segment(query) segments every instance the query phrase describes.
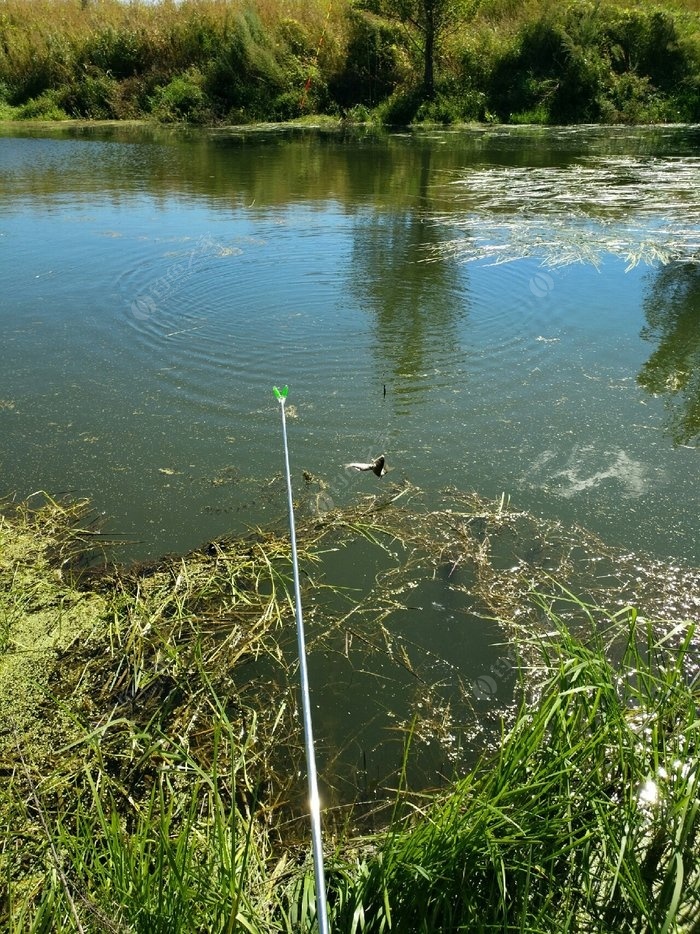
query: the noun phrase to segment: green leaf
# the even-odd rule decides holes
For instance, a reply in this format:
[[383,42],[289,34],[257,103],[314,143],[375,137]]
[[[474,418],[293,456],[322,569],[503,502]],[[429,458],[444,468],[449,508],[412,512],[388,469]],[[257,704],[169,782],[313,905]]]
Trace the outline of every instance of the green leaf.
[[286,384],[281,391],[275,386],[273,387],[273,391],[277,399],[281,401],[287,397],[288,390],[288,386]]

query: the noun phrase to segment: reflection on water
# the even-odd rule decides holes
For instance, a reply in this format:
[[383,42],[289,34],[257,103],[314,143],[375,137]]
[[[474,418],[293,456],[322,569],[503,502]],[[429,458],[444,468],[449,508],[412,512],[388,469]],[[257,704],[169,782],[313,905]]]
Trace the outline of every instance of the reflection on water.
[[[149,128],[0,129],[0,249],[3,265],[0,485],[22,497],[38,489],[85,494],[110,517],[109,530],[130,540],[122,554],[132,557],[187,550],[216,537],[285,520],[280,428],[272,386],[289,384],[289,444],[301,516],[323,517],[381,491],[425,490],[422,519],[411,516],[401,534],[422,534],[425,561],[394,543],[376,559],[376,543],[347,544],[324,555],[327,582],[348,588],[340,606],[314,590],[308,608],[314,655],[311,677],[324,698],[318,721],[322,760],[342,799],[344,781],[371,793],[401,762],[406,727],[412,724],[421,770],[445,776],[492,735],[515,686],[515,666],[494,617],[516,618],[524,589],[581,559],[593,597],[617,574],[625,578],[617,593],[640,592],[646,607],[698,614],[696,578],[679,566],[700,563],[697,439],[699,427],[697,211],[687,180],[697,179],[698,128],[548,130],[525,128],[386,135],[230,131],[179,133]],[[497,501],[505,491],[519,511],[513,521],[497,510],[499,538],[489,530],[492,513],[475,522],[450,510],[466,490]],[[390,471],[384,478],[343,468],[383,453]],[[580,525],[619,548],[605,565],[581,544],[600,545]],[[629,266],[630,232],[649,268]],[[660,563],[649,571],[629,555],[646,550]],[[446,510],[441,496],[447,486],[456,490]],[[664,587],[687,602],[670,605]]]
[[[672,235],[682,236],[687,261],[696,225],[697,128],[489,128],[421,134],[344,134],[312,132],[175,131],[122,127],[12,127],[0,133],[0,243],[5,274],[1,319],[6,359],[0,378],[3,486],[22,495],[40,487],[85,492],[111,517],[114,531],[135,540],[131,555],[187,549],[209,538],[278,516],[283,508],[268,486],[281,467],[272,384],[287,383],[298,415],[290,430],[293,465],[321,479],[326,504],[351,502],[374,478],[346,476],[342,465],[387,453],[391,480],[409,479],[430,492],[451,484],[497,497],[504,489],[527,508],[592,527],[611,540],[696,562],[698,501],[693,444],[695,436],[692,311],[698,300],[692,263],[660,263]],[[650,268],[626,269],[613,244],[627,242],[632,214],[641,258],[658,257]],[[596,263],[542,267],[557,250],[571,251],[570,229]],[[472,264],[443,249],[466,216]],[[494,266],[502,234],[521,259]]]
[[687,444],[696,440],[700,432],[700,265],[680,264],[662,269],[651,279],[649,289],[644,301],[644,308],[647,324],[642,333],[643,337],[658,346],[638,373],[638,384],[649,392],[663,396],[667,413],[667,429],[675,444]]
[[459,336],[459,323],[469,304],[465,283],[454,264],[438,263],[428,276],[422,264],[426,252],[438,242],[439,234],[434,226],[426,223],[423,211],[430,210],[434,147],[422,147],[416,167],[415,202],[409,207],[367,212],[358,222],[353,242],[351,286],[360,305],[373,315],[378,369],[390,383],[398,405],[412,406],[428,393],[446,389],[463,356]]

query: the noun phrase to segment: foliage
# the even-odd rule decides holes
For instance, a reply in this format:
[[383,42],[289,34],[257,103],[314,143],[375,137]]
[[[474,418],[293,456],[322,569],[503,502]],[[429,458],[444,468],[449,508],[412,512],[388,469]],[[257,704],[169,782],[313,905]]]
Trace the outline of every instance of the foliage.
[[[5,0],[0,17],[0,81],[6,101],[16,116],[66,114],[88,118],[153,116],[157,119],[200,122],[288,119],[310,113],[338,114],[359,105],[377,109],[375,120],[442,123],[473,119],[539,123],[689,121],[700,120],[700,12],[692,0],[629,8],[610,0],[571,0],[564,4],[508,0],[367,0],[329,4],[326,0],[291,0],[283,8],[260,1],[200,0],[126,4],[114,0]],[[53,109],[44,93],[55,95]]]
[[490,98],[500,119],[523,123],[522,114],[538,113],[538,122],[563,123],[608,121],[613,122],[646,122],[663,119],[695,119],[697,114],[686,92],[694,82],[700,60],[695,50],[682,43],[679,31],[680,23],[670,13],[645,9],[630,11],[580,1],[558,11],[550,9],[523,25],[509,50],[498,63],[491,77]]
[[406,81],[410,72],[409,64],[401,47],[399,27],[381,18],[362,11],[351,10],[349,14],[349,36],[342,70],[333,77],[331,86],[335,99],[344,107],[359,105],[375,106]]
[[407,47],[415,56],[420,77],[420,86],[426,99],[431,100],[435,92],[435,82],[436,62],[439,58],[447,34],[452,30],[460,29],[466,31],[469,27],[479,4],[479,0],[365,0],[366,9],[399,22],[405,31]]
[[151,111],[156,118],[164,122],[172,122],[185,121],[193,123],[206,123],[210,117],[207,98],[204,89],[204,78],[200,71],[194,67],[183,74],[174,76],[166,85],[157,88],[151,100]]
[[119,95],[119,81],[97,70],[90,73],[86,73],[80,81],[68,85],[61,94],[61,102],[66,111],[73,117],[98,120],[118,118],[120,115],[118,111],[117,102]]
[[[262,681],[250,695],[260,714],[246,700],[247,665],[263,654],[281,664],[274,632],[290,610],[287,582],[278,565],[280,556],[288,567],[288,543],[272,538],[229,551],[222,542],[187,558],[140,568],[115,568],[92,564],[90,556],[101,539],[86,523],[87,503],[64,504],[36,498],[31,504],[6,504],[0,519],[0,714],[0,760],[13,763],[13,775],[0,792],[0,872],[5,892],[0,904],[0,925],[7,931],[73,930],[164,931],[227,930],[240,923],[262,931],[276,874],[265,864],[269,850],[264,826],[289,778],[272,780],[276,745],[286,743],[290,705],[285,693],[270,696]],[[265,867],[263,888],[251,881]]]
[[[585,639],[573,637],[551,598],[540,597],[548,634],[521,636],[535,653],[535,664],[546,667],[547,675],[538,696],[523,707],[495,757],[457,783],[440,801],[414,805],[378,846],[376,853],[344,866],[337,882],[338,927],[349,932],[492,930],[538,931],[553,930],[668,931],[697,922],[700,905],[700,874],[696,851],[700,831],[697,684],[687,682],[687,664],[693,660],[693,627],[679,625],[669,637],[656,638],[651,623],[627,608],[612,618],[565,595],[559,607],[587,618],[595,630]],[[612,649],[619,661],[608,661]]]
[[[472,495],[449,492],[445,509],[420,510],[413,489],[405,486],[299,523],[300,554],[323,621],[321,641],[351,632],[391,638],[384,623],[417,573],[465,564],[472,568],[454,592],[483,601],[486,616],[499,618],[514,646],[522,699],[494,751],[441,792],[410,791],[408,765],[423,728],[416,713],[408,729],[399,785],[383,830],[358,837],[354,818],[341,823],[327,864],[332,928],[349,932],[505,929],[526,932],[572,929],[653,931],[691,929],[700,913],[697,642],[692,622],[665,623],[655,611],[680,606],[697,587],[697,572],[641,565],[638,556],[607,555],[602,544],[579,529],[565,529]],[[300,752],[293,698],[272,675],[290,676],[280,635],[292,616],[288,540],[259,530],[241,541],[213,541],[200,551],[132,568],[95,562],[104,545],[85,504],[44,500],[5,505],[0,514],[0,758],[8,774],[0,792],[0,925],[11,934],[54,930],[113,934],[204,931],[309,932],[314,929],[313,871],[297,840],[294,799]],[[379,550],[391,563],[368,600],[332,619],[323,608],[322,553],[354,542]],[[651,613],[648,620],[627,604],[613,614],[574,598],[549,572],[572,572],[575,550],[592,589],[624,601],[629,586]],[[387,655],[414,673],[413,646],[386,642]],[[419,682],[424,707],[433,685]]]
[[16,116],[22,119],[54,120],[63,120],[68,119],[68,115],[61,105],[61,94],[54,90],[45,90],[36,97],[30,98],[16,110]]
[[205,87],[217,110],[225,114],[236,114],[236,118],[261,119],[276,96],[285,89],[285,76],[280,63],[276,58],[270,37],[263,29],[259,19],[249,10],[236,17],[214,59],[207,67]]

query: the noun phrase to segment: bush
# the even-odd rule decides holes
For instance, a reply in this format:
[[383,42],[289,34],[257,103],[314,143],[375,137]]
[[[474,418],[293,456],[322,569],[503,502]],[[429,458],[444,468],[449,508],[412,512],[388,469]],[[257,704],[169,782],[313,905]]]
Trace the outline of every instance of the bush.
[[157,119],[167,122],[185,121],[195,123],[203,123],[210,117],[210,113],[203,87],[203,76],[197,68],[191,68],[185,73],[174,77],[167,85],[157,88],[151,102],[151,112]]
[[263,119],[269,115],[271,103],[287,88],[284,72],[275,55],[275,50],[268,33],[264,30],[257,16],[248,9],[237,17],[230,35],[216,58],[210,65],[205,76],[204,90],[216,103],[217,110],[228,115],[230,119]]
[[157,75],[150,74],[142,76],[136,76],[117,82],[112,100],[115,119],[140,119],[145,113],[150,113],[153,105],[153,99],[160,85]]
[[52,63],[38,51],[36,55],[26,60],[8,63],[4,71],[4,80],[9,92],[7,100],[14,105],[20,105],[38,97],[53,87],[57,80]]
[[304,27],[297,20],[290,18],[285,18],[280,23],[277,30],[279,38],[283,42],[293,55],[301,59],[311,59],[315,53],[315,49],[314,44]]
[[378,118],[381,123],[388,126],[408,126],[414,121],[419,110],[426,101],[421,88],[412,88],[412,89],[397,91],[379,105],[375,111]]
[[499,116],[504,120],[536,122],[652,122],[668,119],[693,119],[692,91],[681,108],[674,99],[680,88],[689,89],[688,78],[697,74],[700,61],[693,55],[690,43],[681,41],[674,15],[665,11],[621,10],[584,3],[573,4],[562,11],[548,12],[535,21],[523,25],[514,46],[495,69],[490,90]]
[[18,108],[15,115],[17,119],[62,120],[69,119],[69,115],[65,111],[59,104],[60,95],[57,91],[51,90],[47,90],[38,96],[29,100]]
[[664,102],[655,91],[648,76],[642,77],[630,72],[626,72],[620,75],[613,75],[610,87],[599,103],[602,120],[608,123],[643,123],[662,122],[672,116],[672,109],[668,102]]
[[87,119],[113,119],[118,116],[114,104],[118,89],[118,81],[103,74],[87,74],[78,81],[72,82],[66,90],[61,92],[60,97],[62,106],[71,116]]
[[360,104],[356,104],[345,113],[345,119],[348,123],[355,124],[363,124],[370,123],[372,118],[369,109],[364,105]]
[[551,114],[543,102],[530,109],[510,114],[510,118],[509,122],[515,125],[545,125],[551,122]]
[[[384,4],[373,0],[330,6],[323,0],[288,5],[200,0],[125,3],[113,0],[81,4],[76,0],[9,0],[0,6],[0,97],[10,109],[27,104],[27,113],[59,111],[87,118],[134,118],[153,112],[162,120],[285,120],[305,114],[346,112],[357,106],[378,110],[379,120],[396,125],[419,120],[442,123],[470,120],[552,123],[611,121],[700,120],[700,32],[696,10],[687,2],[684,12],[664,0],[659,8],[644,4],[625,8],[615,0],[569,0],[565,3],[498,0],[465,3],[456,29],[443,33],[438,48],[435,99],[426,102],[415,89],[422,76],[416,51],[407,45],[405,22],[382,15]],[[44,93],[61,90],[56,99]]]
[[597,102],[600,96],[606,69],[596,49],[590,46],[590,24],[579,11],[572,14],[569,21],[560,21],[547,14],[524,26],[511,49],[506,53],[494,70],[489,91],[492,104],[500,118],[505,121],[522,118],[523,114],[536,116],[536,122],[594,122],[599,115]]
[[137,30],[124,28],[118,29],[110,26],[98,35],[94,44],[90,43],[84,51],[85,59],[100,70],[118,79],[127,78],[144,72],[153,63],[148,48],[148,38],[144,30]]
[[438,95],[435,99],[426,101],[420,105],[413,119],[413,123],[423,123],[444,125],[448,125],[459,122],[460,118],[458,107],[456,102],[447,98]]
[[669,12],[625,10],[607,26],[606,33],[607,42],[613,51],[613,63],[617,71],[630,72],[649,78],[656,88],[672,89],[687,71],[687,65],[679,40],[674,18]]
[[400,47],[399,27],[358,11],[349,13],[350,36],[343,68],[331,81],[331,89],[334,97],[343,108],[359,104],[373,106],[389,97],[408,77],[408,66]]

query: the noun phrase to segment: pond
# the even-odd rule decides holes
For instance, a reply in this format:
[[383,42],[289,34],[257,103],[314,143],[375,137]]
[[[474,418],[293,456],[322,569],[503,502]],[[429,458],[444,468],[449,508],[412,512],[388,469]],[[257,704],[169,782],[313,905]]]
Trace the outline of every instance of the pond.
[[[698,457],[700,412],[700,128],[492,128],[394,133],[277,128],[180,131],[129,125],[7,126],[0,129],[0,252],[3,268],[0,486],[5,494],[71,491],[91,498],[128,559],[179,551],[285,517],[280,417],[271,386],[287,384],[291,461],[299,496],[305,492],[303,472],[315,482],[314,508],[324,511],[395,483],[409,482],[436,499],[447,486],[495,499],[505,493],[516,507],[569,526],[580,524],[614,546],[692,565],[700,563]],[[384,453],[390,471],[384,478],[344,468]],[[335,562],[339,576],[368,575],[358,549]],[[490,633],[469,649],[483,665],[492,652]],[[454,636],[442,631],[443,655]]]

